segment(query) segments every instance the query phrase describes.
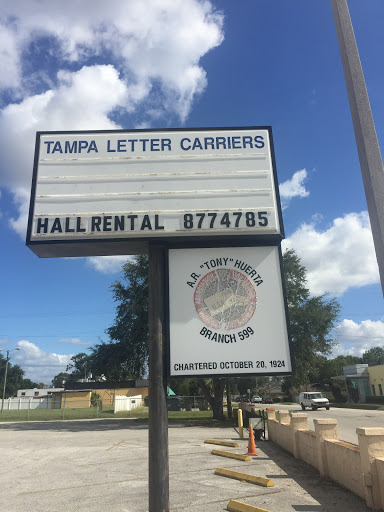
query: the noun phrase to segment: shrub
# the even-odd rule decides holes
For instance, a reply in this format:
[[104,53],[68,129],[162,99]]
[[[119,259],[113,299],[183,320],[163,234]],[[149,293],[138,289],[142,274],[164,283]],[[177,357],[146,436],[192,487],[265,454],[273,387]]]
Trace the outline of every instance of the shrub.
[[91,406],[96,407],[99,401],[100,405],[102,403],[101,400],[100,395],[98,395],[94,390],[91,394]]
[[194,405],[194,402],[193,397],[180,397],[180,408],[187,410],[185,411],[190,411]]
[[367,403],[380,404],[384,404],[384,396],[370,396],[372,397],[367,397],[366,402]]

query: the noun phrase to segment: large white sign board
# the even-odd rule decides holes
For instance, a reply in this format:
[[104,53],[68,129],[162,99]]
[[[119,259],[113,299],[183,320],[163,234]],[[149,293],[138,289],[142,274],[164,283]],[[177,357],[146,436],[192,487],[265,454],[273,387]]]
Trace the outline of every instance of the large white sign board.
[[271,129],[267,127],[187,130],[75,132],[38,132],[37,138],[27,243],[39,256],[49,257],[143,252],[150,240],[205,239],[209,238],[257,235],[276,236],[277,243],[283,237],[278,189],[276,180]]
[[239,248],[228,247],[203,249],[175,249],[169,251],[169,301],[170,323],[170,377],[184,376],[256,375],[287,374],[292,373],[286,312],[281,273],[281,255],[279,247],[255,247]]

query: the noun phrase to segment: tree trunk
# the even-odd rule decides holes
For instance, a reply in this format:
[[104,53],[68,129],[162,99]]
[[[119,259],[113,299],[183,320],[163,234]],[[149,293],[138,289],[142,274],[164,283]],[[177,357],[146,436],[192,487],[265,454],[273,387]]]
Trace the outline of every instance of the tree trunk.
[[209,403],[213,412],[213,419],[224,419],[223,404],[223,395],[225,384],[225,379],[213,378],[212,381],[212,389],[213,393],[212,395],[211,390],[204,380],[199,379],[199,383],[205,397]]
[[231,391],[231,384],[229,379],[227,379],[226,382],[227,401],[227,412],[228,418],[232,419],[232,410]]

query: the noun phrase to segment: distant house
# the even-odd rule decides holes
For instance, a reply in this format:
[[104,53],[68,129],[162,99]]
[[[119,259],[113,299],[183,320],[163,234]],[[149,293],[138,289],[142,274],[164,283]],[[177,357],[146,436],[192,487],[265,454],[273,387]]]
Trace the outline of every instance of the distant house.
[[17,391],[17,398],[46,398],[51,397],[53,392],[59,392],[64,390],[64,388],[35,388],[31,389],[21,389]]
[[52,394],[54,407],[69,408],[82,408],[91,406],[92,393],[99,396],[95,397],[100,401],[100,405],[104,408],[114,406],[115,397],[120,396],[131,397],[141,395],[143,399],[148,396],[148,380],[132,380],[120,382],[115,382],[105,381],[103,382],[89,381],[83,382],[74,382],[66,384],[64,389]]
[[91,399],[92,389],[86,389],[76,390],[70,389],[68,390],[61,390],[57,392],[52,392],[52,408],[61,408],[66,409],[84,408],[91,407]]
[[355,364],[343,367],[343,375],[332,377],[333,380],[339,380],[344,381],[346,385],[347,401],[350,402],[357,402],[361,403],[366,402],[366,398],[370,396],[370,375],[369,373],[368,364]]

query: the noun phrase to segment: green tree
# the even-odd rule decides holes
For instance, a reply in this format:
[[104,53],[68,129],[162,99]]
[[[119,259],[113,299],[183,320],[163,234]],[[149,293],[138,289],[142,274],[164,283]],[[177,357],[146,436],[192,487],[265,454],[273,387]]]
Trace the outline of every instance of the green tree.
[[61,388],[63,387],[63,383],[70,382],[71,382],[71,380],[72,374],[64,372],[61,372],[55,376],[52,380],[52,383],[53,387],[57,388]]
[[129,260],[123,265],[123,276],[124,282],[116,281],[111,287],[114,296],[114,300],[118,303],[116,317],[113,325],[106,331],[112,341],[119,345],[118,347],[122,355],[122,362],[121,371],[124,377],[132,376],[138,378],[143,376],[147,370],[148,360],[148,255],[138,255],[133,258],[133,261]]
[[88,377],[93,370],[93,363],[92,356],[82,352],[71,357],[70,362],[66,368],[66,372],[61,372],[55,376],[52,380],[52,385],[55,387],[63,387],[63,381],[67,384],[73,383]]
[[201,388],[197,379],[189,378],[191,379],[170,379],[168,386],[174,391],[176,395],[183,396],[193,396],[202,394]]
[[328,387],[334,396],[335,400],[339,402],[344,402],[347,398],[345,381],[334,380],[332,377],[343,375],[343,367],[355,364],[359,364],[363,361],[359,357],[348,355],[340,355],[335,358],[329,359],[324,356],[317,356],[317,360],[315,366],[315,371],[311,376],[311,381],[316,383],[323,387]]
[[114,299],[117,304],[114,324],[106,330],[111,340],[107,342],[102,342],[92,347],[89,359],[90,368],[95,375],[104,375],[109,380],[118,382],[130,378],[142,378],[147,371],[148,365],[148,255],[136,255],[122,266],[123,280],[114,282],[111,286]]
[[306,284],[306,270],[297,254],[292,250],[287,250],[283,256],[283,263],[290,323],[290,331],[292,342],[293,357],[295,362],[295,376],[285,380],[285,389],[306,387],[311,382],[311,376],[315,375],[317,371],[318,355],[329,355],[334,344],[331,334],[337,320],[340,308],[339,303],[325,294],[318,296],[311,296]]
[[233,416],[232,403],[232,396],[236,391],[237,393],[237,383],[236,383],[234,378],[227,378],[226,381],[225,388],[226,386],[227,406],[227,414],[228,418],[232,418]]
[[82,352],[71,357],[70,363],[66,366],[66,371],[72,370],[67,380],[69,380],[72,382],[82,379],[87,378],[87,377],[91,370],[91,357],[87,354]]
[[38,383],[34,382],[29,379],[22,379],[22,380],[21,384],[20,389],[33,389],[38,387]]
[[[234,379],[199,379],[192,378],[188,379],[171,379],[169,382],[169,386],[177,395],[190,397],[203,395],[208,402],[213,412],[213,417],[219,419],[224,419],[223,400],[224,389],[227,388],[227,398],[228,396],[228,389],[230,390],[233,383]],[[227,400],[228,416],[231,417],[231,401],[229,398],[229,403]]]
[[226,384],[227,379],[223,378],[213,378],[211,379],[199,379],[199,383],[201,387],[204,396],[209,403],[212,410],[214,420],[215,419],[224,419],[223,402],[224,389]]
[[340,355],[335,358],[329,361],[331,369],[330,371],[333,372],[334,376],[343,374],[343,369],[345,366],[349,366],[362,363],[362,359],[360,357],[349,355]]
[[[7,378],[6,383],[5,394],[4,398],[7,398],[16,396],[18,390],[23,388],[22,384],[24,379],[24,372],[19,365],[13,365],[8,361]],[[6,358],[0,353],[0,389],[2,394],[4,383],[6,363]]]
[[141,375],[134,375],[131,370],[129,349],[123,340],[119,342],[103,342],[91,348],[92,370],[93,374],[98,377],[103,376],[109,381],[116,382],[127,380],[127,379],[141,377]]
[[256,393],[255,392],[256,388],[256,383],[255,378],[250,378],[242,377],[244,378],[239,378],[237,382],[237,388],[239,392],[240,395],[244,396],[248,396],[248,394],[247,390],[250,389],[250,392],[251,396]]
[[362,357],[362,361],[364,364],[368,364],[370,366],[383,365],[384,363],[384,348],[377,346],[378,347],[374,347],[363,353]]
[[313,371],[312,376],[312,381],[316,382],[322,386],[328,385],[332,385],[335,381],[331,380],[333,376],[343,375],[343,367],[361,363],[361,358],[355,356],[347,355],[340,355],[335,358],[331,359],[324,356],[317,356],[314,373]]
[[265,376],[258,377],[244,377],[236,379],[236,386],[239,394],[243,396],[248,396],[247,390],[250,389],[251,396],[260,394],[268,388],[269,377]]

